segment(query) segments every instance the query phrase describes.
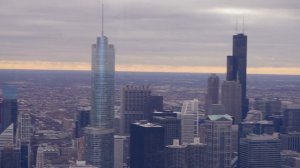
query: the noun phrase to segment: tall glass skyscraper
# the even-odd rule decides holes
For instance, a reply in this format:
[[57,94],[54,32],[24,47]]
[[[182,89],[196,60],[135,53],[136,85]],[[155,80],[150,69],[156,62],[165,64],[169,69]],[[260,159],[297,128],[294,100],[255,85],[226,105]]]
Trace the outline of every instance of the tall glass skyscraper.
[[85,130],[85,138],[86,148],[85,154],[87,163],[96,166],[100,168],[114,168],[113,164],[114,137],[113,123],[114,111],[114,90],[115,68],[115,53],[114,46],[108,43],[108,38],[103,35],[97,38],[96,44],[92,45],[92,92],[91,107],[92,107],[90,115],[90,124]]

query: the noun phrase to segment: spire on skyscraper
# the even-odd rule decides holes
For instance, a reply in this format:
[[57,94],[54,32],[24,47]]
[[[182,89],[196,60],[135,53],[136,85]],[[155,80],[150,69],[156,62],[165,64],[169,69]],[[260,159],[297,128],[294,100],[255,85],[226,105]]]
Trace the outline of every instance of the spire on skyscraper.
[[101,0],[101,35],[104,36],[104,0]]

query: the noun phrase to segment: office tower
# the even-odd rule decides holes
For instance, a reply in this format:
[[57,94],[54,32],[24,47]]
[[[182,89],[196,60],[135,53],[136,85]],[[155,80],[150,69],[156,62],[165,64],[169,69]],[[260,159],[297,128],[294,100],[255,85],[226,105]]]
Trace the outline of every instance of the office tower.
[[19,121],[18,128],[19,126],[19,132],[20,136],[19,137],[22,142],[30,142],[30,141],[32,134],[32,130],[31,119],[30,115],[26,113],[21,113],[23,114],[20,114],[18,119]]
[[241,113],[242,118],[240,119],[244,119],[249,109],[249,101],[247,97],[247,37],[244,33],[240,34],[242,33],[233,36],[233,45],[232,56],[228,56],[227,59],[227,81],[236,81],[241,84],[241,89],[242,97],[241,101],[242,105],[242,115]]
[[3,168],[21,168],[20,159],[20,149],[15,148],[11,145],[13,144],[7,144],[1,151],[1,153],[0,158],[1,156],[0,163],[0,167]]
[[194,137],[198,137],[198,130],[199,106],[199,101],[195,99],[196,100],[187,100],[183,102],[181,113],[178,113],[178,118],[180,118],[181,122],[181,143],[192,143],[194,138]]
[[245,117],[244,121],[252,122],[250,121],[255,122],[262,121],[263,119],[263,115],[261,111],[255,110],[250,110],[247,114],[246,119]]
[[234,81],[224,81],[222,85],[221,101],[225,108],[225,113],[231,115],[234,119],[234,123],[238,123],[242,121],[241,110],[242,112],[242,105],[241,107],[242,101],[241,103],[242,97],[242,88],[240,84],[238,82]]
[[290,132],[286,134],[280,134],[279,137],[281,141],[281,149],[284,150],[288,150],[300,152],[300,132]]
[[212,104],[210,105],[209,105],[207,110],[206,115],[224,115],[226,113],[225,110],[225,106],[222,104]]
[[218,104],[219,102],[219,77],[215,74],[211,74],[208,79],[207,84],[207,92],[205,106],[206,104],[206,111],[210,105],[213,104]]
[[287,133],[293,131],[295,131],[300,132],[300,105],[296,104],[292,104],[294,105],[290,105],[285,109],[284,114],[284,118],[283,122],[284,126],[284,131]]
[[17,121],[18,112],[17,93],[16,86],[11,84],[4,84],[2,87],[2,94],[3,98],[2,98],[0,118],[1,118],[0,123],[0,133],[6,129],[11,123],[14,123],[14,131],[16,131]]
[[164,130],[164,142],[165,146],[167,145],[171,145],[173,141],[173,139],[180,139],[181,123],[180,119],[179,119],[176,117],[153,117],[153,118],[152,122],[158,125],[159,125],[163,126]]
[[151,94],[151,90],[149,86],[139,86],[127,85],[122,87],[121,94],[121,134],[124,135],[128,135],[130,131],[129,129],[131,124],[137,121],[142,120],[143,120],[144,116],[146,102],[147,102]]
[[300,153],[293,151],[286,150],[282,150],[281,152],[282,168],[299,168],[300,166]]
[[[114,129],[113,125],[114,113],[114,102],[115,60],[115,50],[113,45],[108,43],[108,38],[104,35],[103,26],[102,22],[102,32],[101,37],[98,37],[96,43],[92,45],[92,71],[91,94],[91,104],[90,121],[90,125],[85,128],[85,144],[86,142],[85,151],[86,159],[87,163],[98,167],[99,168],[113,168],[114,160],[113,162],[114,153],[113,155],[114,145]],[[102,19],[103,17],[103,9],[102,11]]]
[[202,143],[200,143],[200,139],[198,138],[194,138],[194,142],[187,145],[186,150],[187,167],[190,168],[206,168],[207,163],[206,165],[207,158],[206,153],[207,155],[207,145]]
[[156,111],[163,111],[163,96],[150,96],[146,102],[145,106],[144,119],[150,121],[152,121],[152,113]]
[[207,144],[207,168],[230,168],[231,166],[231,129],[232,123],[233,121],[231,116],[227,115],[209,115],[206,120],[205,123],[205,144]]
[[191,168],[189,167],[188,167],[187,162],[186,146],[184,145],[180,145],[179,140],[177,139],[175,139],[172,145],[167,145],[165,148],[165,152],[164,150],[165,155],[164,159],[164,167],[166,168]]
[[247,137],[241,139],[239,153],[240,151],[239,158],[239,167],[244,168],[281,168],[280,144],[280,140],[276,137],[278,136],[268,135],[260,135],[250,134],[252,135],[247,135]]
[[114,138],[114,168],[123,168],[124,162],[125,164],[124,149],[124,141],[125,141],[127,137],[123,136],[121,136],[115,135]]
[[142,121],[131,124],[130,133],[130,168],[163,168],[164,166],[163,161],[164,139],[164,130],[162,126],[157,125],[150,123],[146,121]]

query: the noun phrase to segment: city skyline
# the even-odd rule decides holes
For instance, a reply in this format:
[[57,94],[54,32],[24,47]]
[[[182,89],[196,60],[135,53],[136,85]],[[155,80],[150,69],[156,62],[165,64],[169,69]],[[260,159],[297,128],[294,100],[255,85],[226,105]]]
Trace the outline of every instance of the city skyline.
[[[247,2],[232,1],[224,3],[216,1],[200,1],[190,0],[186,2],[177,1],[171,4],[167,2],[159,2],[124,0],[120,3],[115,0],[106,1],[107,10],[106,15],[107,32],[112,42],[118,46],[117,51],[119,56],[116,60],[116,70],[121,71],[166,72],[180,72],[225,73],[226,57],[231,52],[231,36],[236,33],[236,17],[239,17],[239,32],[242,32],[242,16],[245,15],[245,32],[249,37],[249,73],[262,74],[300,74],[300,70],[297,66],[297,58],[299,39],[296,39],[299,16],[297,9],[298,3],[294,1],[284,2],[280,1],[264,2],[257,1]],[[4,25],[0,35],[3,39],[0,46],[0,69],[38,69],[61,70],[90,70],[88,46],[91,40],[99,31],[100,27],[99,14],[98,9],[100,4],[97,0],[86,2],[78,0],[71,4],[59,1],[47,2],[40,2],[33,0],[26,2],[5,1],[0,17],[0,23]]]

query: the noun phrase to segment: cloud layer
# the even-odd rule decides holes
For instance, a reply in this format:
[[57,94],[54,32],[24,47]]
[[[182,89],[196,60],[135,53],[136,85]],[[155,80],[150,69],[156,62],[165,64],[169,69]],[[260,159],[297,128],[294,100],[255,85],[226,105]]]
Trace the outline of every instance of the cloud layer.
[[[249,1],[231,0],[165,0],[161,2],[150,0],[106,0],[105,7],[105,34],[110,38],[110,42],[115,44],[117,51],[117,64],[124,66],[139,65],[152,66],[183,66],[187,67],[208,66],[218,67],[225,66],[226,56],[231,54],[232,36],[235,32],[236,16],[240,16],[239,22],[241,26],[242,15],[244,15],[246,23],[245,30],[249,37],[248,46],[249,67],[280,67],[291,68],[299,66],[300,38],[300,0],[291,0],[287,1],[281,0],[253,0]],[[90,63],[90,46],[95,40],[96,36],[100,34],[100,1],[96,0],[53,0],[49,1],[43,0],[0,0],[0,60],[33,61],[66,62],[66,63],[75,62]]]

